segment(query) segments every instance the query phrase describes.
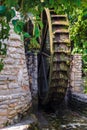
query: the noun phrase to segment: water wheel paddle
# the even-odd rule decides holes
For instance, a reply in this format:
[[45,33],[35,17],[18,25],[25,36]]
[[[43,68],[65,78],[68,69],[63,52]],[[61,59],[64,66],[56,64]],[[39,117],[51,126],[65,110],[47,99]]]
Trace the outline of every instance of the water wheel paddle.
[[70,47],[69,30],[68,31],[69,24],[66,15],[57,15],[54,11],[54,10],[45,9],[43,12],[41,17],[42,17],[43,26],[41,40],[41,49],[39,57],[39,76],[38,80],[39,90],[39,96],[41,104],[45,105],[51,102],[55,102],[58,104],[60,104],[64,98],[65,96],[68,84],[69,65],[70,63]]

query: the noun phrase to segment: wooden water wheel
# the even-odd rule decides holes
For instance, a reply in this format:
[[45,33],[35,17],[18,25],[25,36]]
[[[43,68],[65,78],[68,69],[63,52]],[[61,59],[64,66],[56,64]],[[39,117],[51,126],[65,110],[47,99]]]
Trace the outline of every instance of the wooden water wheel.
[[39,69],[38,67],[39,73],[39,78],[38,82],[39,88],[39,95],[41,104],[46,104],[51,102],[55,102],[58,104],[60,104],[63,100],[65,96],[68,84],[69,69],[70,59],[70,47],[69,30],[68,31],[69,24],[66,15],[57,15],[54,11],[54,10],[45,9],[43,12],[41,18],[42,16],[43,27],[41,39],[41,49],[39,57]]

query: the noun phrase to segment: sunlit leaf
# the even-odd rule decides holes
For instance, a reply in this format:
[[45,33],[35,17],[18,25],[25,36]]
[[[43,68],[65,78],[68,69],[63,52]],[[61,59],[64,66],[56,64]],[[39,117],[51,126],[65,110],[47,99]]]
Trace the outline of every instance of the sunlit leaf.
[[3,59],[0,59],[0,72],[2,70],[4,66],[3,61]]
[[14,31],[19,34],[23,31],[22,30],[20,26],[19,25],[15,25],[14,27]]

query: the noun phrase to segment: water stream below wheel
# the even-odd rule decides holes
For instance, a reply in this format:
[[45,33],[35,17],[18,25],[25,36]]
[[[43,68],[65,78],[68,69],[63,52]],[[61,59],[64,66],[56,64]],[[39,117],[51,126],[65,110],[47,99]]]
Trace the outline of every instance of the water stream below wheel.
[[87,130],[87,117],[84,116],[78,113],[79,112],[72,111],[69,109],[65,109],[61,108],[61,110],[56,111],[58,112],[53,113],[51,112],[49,113],[42,111],[37,114],[38,115],[37,118],[38,116],[39,128],[34,130]]

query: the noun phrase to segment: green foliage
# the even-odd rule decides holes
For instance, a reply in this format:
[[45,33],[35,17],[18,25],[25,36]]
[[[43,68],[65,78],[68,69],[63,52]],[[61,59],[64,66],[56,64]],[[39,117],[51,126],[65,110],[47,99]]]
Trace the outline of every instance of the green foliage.
[[38,27],[35,25],[34,34],[36,39],[37,38],[40,36],[40,32]]
[[32,39],[31,37],[30,43],[28,47],[30,48],[28,49],[32,51],[33,49],[34,51],[38,49],[40,49],[40,45],[38,43],[36,38],[34,36]]
[[30,38],[31,36],[30,37],[29,33],[24,32],[24,37],[26,38]]
[[[37,50],[37,49],[40,49],[40,46],[37,39],[40,37],[40,28],[42,28],[42,24],[41,24],[40,18],[38,17],[37,21],[36,19],[33,21],[34,25],[33,25],[34,27],[33,27],[33,35],[29,37],[30,40],[30,43],[28,47],[29,47],[29,50]],[[39,28],[39,27],[41,27]],[[35,22],[36,21],[36,22]]]
[[20,20],[16,20],[15,24],[14,25],[14,30],[17,34],[21,34],[23,31],[24,26],[24,22]]
[[6,48],[6,44],[4,44],[0,43],[0,55],[6,55],[7,49]]
[[6,11],[6,7],[2,5],[1,7],[0,5],[0,15],[4,16],[2,15],[4,15]]
[[11,0],[3,0],[3,4],[8,8],[14,7],[18,4],[18,0],[13,0],[15,1]]
[[87,17],[86,19],[87,13],[87,8],[84,9],[83,6],[82,8],[75,10],[71,16],[69,17],[70,19],[70,34],[72,43],[74,43],[74,48],[72,53],[78,53],[82,54],[83,64],[83,72],[86,73],[87,71]]
[[[84,0],[46,0],[42,1],[44,0],[0,0],[0,24],[1,28],[0,33],[0,44],[3,44],[3,40],[8,38],[9,36],[9,29],[10,31],[9,23],[11,19],[15,16],[15,12],[13,8],[11,7],[15,7],[15,9],[21,13],[22,19],[23,20],[13,20],[12,23],[13,23],[15,32],[20,35],[22,34],[24,38],[29,38],[29,40],[30,38],[32,45],[34,41],[35,42],[35,46],[36,45],[38,37],[40,36],[40,32],[39,27],[42,28],[43,26],[39,16],[40,16],[41,12],[45,9],[43,8],[54,8],[56,12],[61,14],[63,12],[69,14],[69,11],[71,11],[75,9],[75,7],[80,6],[81,6],[81,2],[82,1],[82,4],[85,6]],[[34,25],[33,36],[29,36],[31,35],[23,31],[23,29],[25,21],[27,18],[29,13],[32,13],[35,19],[34,21]],[[86,15],[83,17],[86,18]]]
[[0,59],[0,72],[2,70],[4,66],[3,61],[3,59]]
[[3,18],[0,18],[0,28],[1,26],[0,35],[0,40],[3,40],[9,37],[9,32],[10,28],[5,18],[1,19]]

